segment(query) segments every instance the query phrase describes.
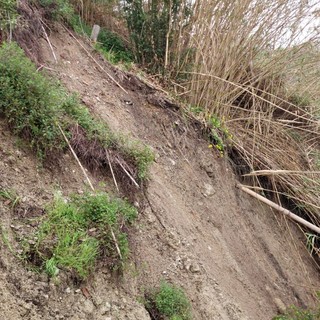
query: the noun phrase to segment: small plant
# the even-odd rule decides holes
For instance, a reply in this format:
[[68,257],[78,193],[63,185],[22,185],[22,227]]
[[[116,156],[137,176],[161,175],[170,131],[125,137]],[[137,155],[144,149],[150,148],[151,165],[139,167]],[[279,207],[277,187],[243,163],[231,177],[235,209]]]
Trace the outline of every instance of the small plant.
[[231,140],[232,136],[229,132],[227,128],[226,128],[218,117],[214,115],[210,115],[208,119],[208,122],[210,130],[209,138],[212,142],[212,144],[219,152],[221,156],[223,156],[225,151],[225,141]]
[[[121,267],[127,258],[129,253],[128,243],[126,234],[122,229],[133,222],[137,215],[136,209],[124,201],[119,199],[112,199],[105,193],[100,192],[95,194],[86,194],[82,196],[73,196],[70,201],[66,202],[61,197],[57,197],[54,202],[48,209],[48,213],[45,219],[41,222],[38,230],[34,237],[37,240],[35,246],[26,248],[26,254],[33,263],[32,259],[51,276],[56,276],[61,268],[75,273],[75,275],[84,280],[94,268],[97,259],[101,256],[109,257],[110,267]],[[120,249],[122,259],[120,259],[116,246]]]
[[288,309],[288,310],[284,315],[280,315],[273,318],[273,320],[319,320],[320,318],[320,309],[317,311],[304,310],[294,306],[293,306]]
[[0,199],[4,200],[6,202],[13,208],[17,205],[18,205],[19,201],[20,201],[20,197],[17,195],[16,191],[8,189],[0,188]]
[[317,247],[316,243],[319,242],[320,238],[320,237],[314,234],[308,233],[306,233],[307,241],[307,248],[311,255],[312,254],[315,252],[320,252],[318,248]]
[[172,320],[191,320],[191,308],[190,303],[182,289],[179,288],[167,283],[168,282],[163,282],[160,286],[160,288],[154,292],[147,295],[145,303],[147,309],[150,314],[152,319],[157,320],[157,319]]

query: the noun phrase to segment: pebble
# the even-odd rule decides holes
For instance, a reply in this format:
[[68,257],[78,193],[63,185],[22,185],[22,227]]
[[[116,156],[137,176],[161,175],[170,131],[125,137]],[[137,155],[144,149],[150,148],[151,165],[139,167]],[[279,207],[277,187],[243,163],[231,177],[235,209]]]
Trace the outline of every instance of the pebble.
[[88,314],[92,314],[94,311],[94,305],[91,300],[88,300],[87,298],[83,304],[83,311]]
[[192,273],[198,273],[202,270],[200,270],[200,266],[198,264],[194,263],[192,265],[191,263],[190,270]]
[[205,183],[204,185],[204,189],[203,194],[205,197],[209,197],[213,196],[216,192],[212,185],[210,184]]
[[105,315],[106,313],[110,312],[111,308],[111,304],[109,302],[105,302],[100,308],[100,313],[101,315]]
[[279,298],[274,298],[274,302],[277,307],[278,311],[283,314],[286,312],[286,307],[282,300]]
[[71,291],[70,287],[67,287],[65,291],[67,294],[71,293]]

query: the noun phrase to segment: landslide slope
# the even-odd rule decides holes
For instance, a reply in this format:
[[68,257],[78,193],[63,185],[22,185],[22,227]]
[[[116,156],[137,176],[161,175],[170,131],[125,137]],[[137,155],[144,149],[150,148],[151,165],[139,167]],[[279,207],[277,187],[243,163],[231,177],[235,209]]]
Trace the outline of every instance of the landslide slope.
[[[49,36],[59,63],[55,63],[47,42],[41,42],[44,66],[72,92],[77,92],[85,105],[98,117],[109,124],[112,129],[140,140],[151,146],[157,157],[151,168],[147,186],[137,192],[135,203],[139,208],[139,219],[130,235],[131,257],[123,276],[114,275],[100,263],[85,283],[76,283],[61,272],[58,283],[44,275],[28,271],[13,254],[16,247],[15,231],[26,232],[32,228],[32,223],[22,223],[23,219],[43,214],[42,208],[51,200],[55,191],[60,190],[65,195],[86,189],[81,171],[69,152],[57,164],[41,167],[31,151],[9,133],[4,121],[0,120],[0,187],[16,190],[22,200],[18,210],[12,210],[4,201],[0,202],[1,223],[3,236],[0,242],[0,319],[95,319],[99,320],[122,319],[151,319],[142,304],[138,302],[144,291],[158,285],[163,279],[183,287],[192,304],[194,319],[270,320],[283,305],[313,306],[315,302],[314,294],[319,288],[319,275],[316,265],[304,247],[304,236],[297,226],[235,188],[236,178],[227,160],[219,157],[218,152],[209,148],[198,129],[183,118],[179,111],[159,106],[160,92],[138,80],[136,76],[117,70],[105,61],[83,40],[75,38],[65,30],[59,28]],[[103,180],[111,190],[113,181],[96,173],[90,176],[96,186]],[[110,75],[121,85],[123,90],[111,79]]]

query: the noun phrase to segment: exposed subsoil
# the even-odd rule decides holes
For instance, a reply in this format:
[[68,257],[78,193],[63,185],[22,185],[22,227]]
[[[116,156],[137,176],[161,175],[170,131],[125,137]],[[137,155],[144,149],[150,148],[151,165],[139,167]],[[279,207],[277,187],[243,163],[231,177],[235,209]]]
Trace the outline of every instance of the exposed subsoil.
[[[25,266],[14,254],[18,249],[17,238],[31,232],[34,227],[32,218],[44,214],[43,208],[52,199],[55,192],[60,191],[66,196],[74,191],[80,193],[88,188],[77,164],[68,152],[55,164],[43,167],[21,141],[10,134],[3,120],[0,120],[0,187],[16,190],[22,201],[14,210],[4,201],[0,201],[2,236],[0,243],[0,319],[12,320],[21,319],[93,319],[102,320],[127,319],[146,320],[150,318],[143,305],[139,302],[145,291],[159,284],[164,279],[182,287],[191,301],[193,309],[193,318],[197,320],[217,319],[228,320],[270,320],[279,310],[288,305],[311,306],[315,304],[314,292],[319,289],[320,280],[317,267],[305,248],[303,234],[297,226],[235,188],[236,179],[226,159],[220,158],[218,152],[210,148],[199,132],[182,117],[178,111],[166,104],[161,107],[155,90],[141,83],[134,77],[118,72],[94,52],[88,44],[79,40],[105,70],[101,69],[81,46],[65,30],[59,29],[49,36],[59,62],[55,63],[48,45],[45,41],[41,42],[44,65],[53,69],[52,73],[72,92],[78,92],[82,100],[96,116],[107,122],[112,129],[144,142],[152,147],[157,158],[151,169],[147,186],[137,191],[136,204],[139,208],[139,219],[130,234],[131,257],[123,275],[112,274],[101,262],[85,283],[76,283],[67,274],[60,272],[58,281],[54,281],[43,274],[37,274]],[[114,189],[112,179],[97,174],[92,175],[88,172],[95,185],[101,188],[101,182],[105,182],[108,190]],[[126,89],[127,94],[109,78],[107,73],[116,79]]]

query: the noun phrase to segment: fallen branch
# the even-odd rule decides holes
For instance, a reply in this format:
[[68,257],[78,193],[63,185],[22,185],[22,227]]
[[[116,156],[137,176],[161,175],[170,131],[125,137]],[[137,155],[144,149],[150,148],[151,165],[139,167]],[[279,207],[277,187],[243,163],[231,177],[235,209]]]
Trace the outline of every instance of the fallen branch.
[[46,32],[42,24],[41,23],[41,27],[44,34],[51,50],[53,56],[56,63],[58,62],[57,59],[57,58],[53,49],[52,45]]
[[138,189],[139,188],[141,187],[139,185],[135,180],[125,168],[117,158],[116,160],[117,162],[128,176]]
[[108,150],[106,148],[105,150],[106,154],[110,169],[113,179],[115,185],[118,192],[119,192],[118,184],[117,183],[114,173],[111,163]]
[[292,219],[299,223],[320,234],[320,228],[309,222],[296,215],[290,211],[271,201],[262,196],[246,187],[240,184],[236,184],[236,187],[254,197],[268,205],[282,213]]
[[[73,155],[80,167],[87,180],[92,191],[96,191],[95,190],[87,174],[78,157],[72,147],[70,143],[62,129],[59,124],[57,125],[63,136],[67,144]],[[118,245],[117,240],[111,226],[109,225],[110,231],[114,242],[116,247],[116,249],[121,260],[122,260],[122,255],[120,249]]]

